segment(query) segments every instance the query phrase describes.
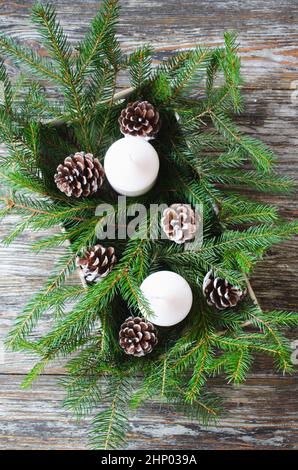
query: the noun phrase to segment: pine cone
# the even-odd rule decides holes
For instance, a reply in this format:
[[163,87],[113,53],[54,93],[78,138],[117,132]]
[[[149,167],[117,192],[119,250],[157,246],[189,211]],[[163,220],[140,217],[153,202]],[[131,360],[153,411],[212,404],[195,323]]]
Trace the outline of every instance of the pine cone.
[[77,265],[80,267],[81,271],[80,273],[84,281],[88,284],[99,282],[103,278],[109,274],[116,262],[115,249],[111,247],[106,248],[99,244],[98,244],[93,247],[84,253],[82,257],[77,257]]
[[162,229],[170,240],[178,244],[181,244],[194,238],[197,229],[196,225],[195,214],[193,210],[190,205],[176,203],[164,210],[161,222]]
[[129,104],[125,109],[123,109],[119,118],[120,129],[123,134],[128,134],[132,136],[138,136],[152,138],[157,134],[160,128],[160,121],[159,112],[147,101],[137,101]]
[[77,152],[76,153],[65,158],[64,162],[58,166],[54,178],[58,189],[63,192],[68,196],[82,197],[87,197],[96,193],[103,184],[104,176],[104,170],[98,159],[93,157],[92,153]]
[[152,352],[153,348],[158,343],[156,329],[152,323],[142,318],[138,317],[128,317],[125,321],[121,326],[119,334],[119,344],[126,354],[135,356],[136,357],[140,357]]
[[203,292],[208,304],[217,308],[221,310],[230,307],[234,307],[242,300],[246,293],[246,289],[242,290],[240,287],[234,286],[225,279],[215,278],[211,270],[206,275],[203,281]]

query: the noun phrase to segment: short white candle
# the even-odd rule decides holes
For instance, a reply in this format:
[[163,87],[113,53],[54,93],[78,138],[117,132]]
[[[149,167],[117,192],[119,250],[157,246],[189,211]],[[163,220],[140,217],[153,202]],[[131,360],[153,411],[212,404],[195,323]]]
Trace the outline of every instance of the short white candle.
[[[154,316],[150,317],[150,321],[156,325],[161,326],[172,326],[182,321],[188,314],[192,306],[193,298],[192,291],[187,281],[181,276],[176,273],[168,271],[159,271],[148,276],[141,285],[140,288],[145,298],[147,299]],[[142,313],[146,315],[144,308],[141,307]]]
[[153,146],[143,138],[139,137],[126,136],[112,144],[106,154],[104,162],[104,167],[107,179],[115,191],[122,195],[129,196],[138,196],[146,193],[152,188],[157,178],[159,170],[159,160],[158,155]]

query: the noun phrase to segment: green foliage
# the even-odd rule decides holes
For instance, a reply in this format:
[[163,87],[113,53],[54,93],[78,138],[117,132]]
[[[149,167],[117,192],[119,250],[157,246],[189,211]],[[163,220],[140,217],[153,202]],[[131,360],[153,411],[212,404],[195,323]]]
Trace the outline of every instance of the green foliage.
[[[278,370],[292,371],[289,346],[283,329],[298,326],[298,314],[279,311],[264,312],[247,298],[239,307],[218,313],[206,304],[201,287],[206,272],[211,269],[234,284],[244,285],[256,263],[272,245],[287,239],[298,231],[298,223],[282,221],[275,207],[240,195],[243,187],[263,192],[285,192],[291,190],[292,182],[274,173],[274,154],[264,144],[254,138],[243,135],[234,121],[234,114],[242,110],[240,64],[235,33],[225,33],[223,46],[212,49],[201,47],[179,53],[153,68],[152,61],[153,52],[149,46],[142,46],[129,55],[123,55],[116,35],[119,7],[117,0],[105,0],[85,37],[75,48],[70,44],[57,19],[53,7],[37,3],[31,15],[48,51],[46,59],[8,37],[0,37],[0,53],[25,69],[26,79],[12,86],[2,60],[0,64],[0,80],[3,85],[0,107],[0,140],[6,145],[7,153],[0,163],[1,178],[4,188],[0,196],[2,217],[14,212],[21,220],[3,242],[10,243],[27,228],[37,230],[63,226],[63,231],[39,240],[32,248],[36,251],[53,248],[70,241],[43,289],[35,295],[18,317],[7,338],[7,345],[14,350],[26,351],[39,359],[22,386],[27,387],[54,358],[67,358],[67,375],[63,381],[67,394],[64,405],[79,418],[88,413],[95,415],[90,436],[93,448],[114,449],[124,445],[129,426],[127,409],[139,407],[148,400],[157,398],[205,424],[218,419],[222,401],[205,390],[209,377],[223,375],[227,381],[237,384],[243,382],[256,354],[266,354],[272,357]],[[87,288],[68,284],[68,277],[76,270],[76,256],[97,242],[96,227],[106,222],[95,216],[95,208],[103,201],[115,208],[119,221],[123,213],[117,206],[117,199],[106,183],[100,195],[89,199],[68,198],[56,189],[53,178],[56,167],[66,156],[77,150],[92,151],[101,160],[108,146],[119,137],[118,115],[127,102],[114,97],[120,71],[129,72],[133,90],[128,100],[146,98],[158,107],[162,120],[162,129],[153,144],[159,153],[161,162],[160,176],[154,188],[142,198],[130,198],[127,208],[131,210],[141,201],[149,209],[149,203],[187,202],[194,205],[203,204],[204,228],[202,247],[186,251],[167,240],[153,241],[146,237],[155,221],[140,221],[139,235],[127,240],[110,240],[105,242],[115,246],[118,262],[110,274],[99,283]],[[118,329],[127,315],[143,312],[150,316],[150,307],[140,290],[140,284],[147,275],[158,269],[170,269],[182,275],[191,285],[194,297],[193,309],[184,322],[166,333],[159,332],[159,344],[150,356],[141,359],[125,357],[118,344]],[[59,101],[55,102],[36,78],[48,80],[58,88]],[[52,324],[45,336],[36,338],[37,323],[50,315]],[[34,74],[28,78],[28,69]],[[131,385],[137,382],[134,392]]]

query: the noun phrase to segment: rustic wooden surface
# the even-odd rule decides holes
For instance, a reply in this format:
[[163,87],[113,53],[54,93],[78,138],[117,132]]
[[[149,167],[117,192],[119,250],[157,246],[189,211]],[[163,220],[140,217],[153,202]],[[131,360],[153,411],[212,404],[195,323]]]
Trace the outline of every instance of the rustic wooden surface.
[[[246,81],[244,88],[246,111],[239,121],[245,131],[260,138],[273,147],[278,156],[280,173],[288,174],[297,179],[298,159],[297,155],[298,101],[294,91],[298,86],[298,0],[239,1],[231,0],[150,1],[146,0],[124,0],[119,33],[124,49],[129,50],[140,43],[149,42],[158,49],[155,56],[156,63],[178,49],[191,47],[198,42],[214,45],[221,43],[223,30],[234,29],[239,32],[243,70]],[[219,380],[214,381],[214,389],[226,400],[226,410],[218,427],[204,430],[170,408],[162,409],[158,403],[148,405],[131,418],[132,427],[129,448],[150,449],[298,449],[298,414],[297,410],[298,376],[282,377],[272,372],[272,362],[258,358],[253,371],[245,385],[238,387],[226,386]],[[60,407],[64,394],[56,382],[64,372],[61,363],[51,366],[30,391],[21,391],[19,386],[25,374],[32,365],[32,360],[25,356],[4,352],[0,342],[0,449],[86,449],[88,420],[78,425]],[[33,292],[38,290],[46,279],[53,263],[63,249],[41,254],[37,262],[36,257],[30,250],[30,243],[42,235],[26,231],[10,248],[0,246],[0,335],[4,337],[13,321]],[[264,309],[274,308],[297,309],[297,239],[274,248],[257,268],[252,284]],[[29,23],[29,11],[33,0],[0,1],[0,29],[38,49],[37,36]],[[53,0],[63,24],[73,42],[81,38],[100,2],[93,0]],[[297,213],[296,198],[292,196],[266,197],[270,201],[275,201],[287,218],[294,218]],[[11,217],[0,225],[0,239],[15,225],[15,218]],[[291,332],[292,339],[298,338],[298,332]]]

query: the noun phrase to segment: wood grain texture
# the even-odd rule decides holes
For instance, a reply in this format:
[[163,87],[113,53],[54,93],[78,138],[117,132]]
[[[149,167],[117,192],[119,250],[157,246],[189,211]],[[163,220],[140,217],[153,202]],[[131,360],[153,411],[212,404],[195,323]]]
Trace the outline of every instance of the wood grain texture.
[[[144,42],[151,43],[157,49],[154,58],[157,63],[177,50],[193,46],[198,42],[213,45],[222,43],[222,35],[225,29],[238,30],[245,83],[244,90],[245,112],[239,119],[240,127],[250,134],[259,137],[273,148],[278,157],[278,172],[292,176],[297,181],[298,158],[297,154],[298,100],[294,94],[298,78],[298,4],[296,0],[240,1],[231,0],[199,1],[123,0],[119,37],[126,51]],[[238,387],[227,386],[217,379],[213,384],[215,391],[225,399],[226,409],[218,427],[204,430],[170,408],[162,408],[158,402],[148,405],[131,418],[132,427],[129,447],[135,449],[273,449],[298,448],[297,374],[291,377],[278,376],[273,373],[271,361],[258,357],[252,374],[245,385]],[[23,355],[4,352],[0,343],[0,449],[72,449],[87,448],[88,419],[78,426],[60,406],[64,393],[56,382],[64,373],[63,364],[57,363],[50,367],[30,391],[20,391],[20,382],[35,361]],[[45,234],[26,231],[11,247],[0,246],[0,334],[2,340],[14,319],[31,296],[46,281],[49,271],[64,248],[40,254],[37,264],[36,256],[30,249],[30,244]],[[297,239],[271,249],[263,262],[259,263],[252,281],[253,286],[264,309],[279,308],[297,310],[298,304],[295,286],[298,282],[297,265]],[[29,11],[34,1],[0,1],[0,29],[25,42],[43,54],[29,20]],[[82,37],[100,2],[93,0],[54,0],[61,21],[73,44]],[[297,199],[296,194],[289,196],[266,196],[265,200],[276,203],[285,217],[292,219],[297,216]],[[0,227],[0,239],[15,226],[16,218],[11,216]],[[51,319],[47,318],[33,335],[39,335],[50,327]],[[123,76],[119,83],[120,87],[128,85]],[[298,338],[298,332],[292,331],[291,339]],[[9,63],[11,74],[17,70]]]
[[[273,449],[284,448],[293,449],[297,448],[298,431],[297,426],[296,397],[298,390],[298,381],[287,377],[279,378],[258,374],[257,376],[249,377],[245,385],[238,387],[223,387],[221,381],[215,380],[211,387],[225,399],[226,409],[219,426],[205,429],[190,421],[172,407],[162,405],[158,403],[151,403],[131,417],[131,427],[128,448],[133,449],[249,449]],[[57,385],[57,376],[42,376],[32,391],[20,391],[22,376],[0,376],[0,415],[1,423],[0,444],[2,449],[86,449],[90,419],[85,419],[78,425],[68,412],[62,409],[63,392]]]

